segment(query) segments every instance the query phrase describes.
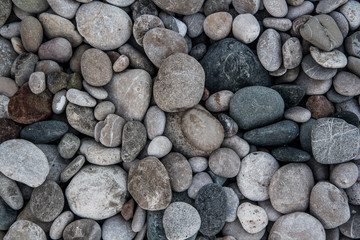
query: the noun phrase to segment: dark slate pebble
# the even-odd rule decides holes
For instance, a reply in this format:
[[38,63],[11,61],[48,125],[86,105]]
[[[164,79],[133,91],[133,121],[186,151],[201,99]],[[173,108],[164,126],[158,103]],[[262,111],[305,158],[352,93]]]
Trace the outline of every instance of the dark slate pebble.
[[309,153],[313,152],[312,151],[311,146],[311,132],[313,124],[317,121],[315,119],[311,118],[310,120],[305,123],[301,124],[300,129],[300,137],[299,135],[300,143],[302,148]]
[[10,119],[0,118],[0,144],[3,142],[8,141],[6,140],[14,139],[18,138],[19,135],[21,130],[21,126],[12,120]]
[[247,130],[259,127],[265,126],[274,122],[278,121],[282,118],[284,111],[284,102],[282,98],[278,92],[270,88],[261,86],[249,86],[241,89],[234,94],[230,101],[229,109],[229,113],[231,117],[235,120],[239,127],[239,129],[243,129]]
[[327,99],[333,103],[341,103],[349,100],[353,97],[351,96],[344,96],[336,92],[335,89],[331,88],[326,94]]
[[281,147],[273,149],[271,153],[272,153],[273,157],[282,162],[305,162],[311,159],[311,155],[305,151],[292,147],[286,146],[285,147]]
[[280,94],[283,99],[285,104],[285,109],[290,108],[298,105],[302,99],[305,95],[305,88],[302,86],[290,84],[282,84],[278,85],[275,85],[271,87],[271,88],[275,90]]
[[23,128],[20,134],[21,138],[28,140],[34,143],[47,143],[60,139],[68,130],[68,126],[65,122],[52,120],[48,120],[50,121],[43,121],[34,123]]
[[160,210],[158,211],[147,211],[147,236],[148,240],[167,240],[163,226],[162,217],[163,219],[164,210]]
[[298,125],[294,122],[290,120],[285,120],[278,122],[261,128],[257,128],[252,130],[245,133],[243,137],[248,143],[260,146],[275,146],[284,145],[289,143],[296,139],[299,134],[299,129]]
[[360,214],[358,213],[356,213],[351,216],[351,217],[347,222],[339,227],[341,233],[346,236],[352,239],[359,239],[360,237]]
[[227,38],[212,45],[200,62],[204,69],[206,78],[206,87],[212,94],[221,90],[229,90],[235,92],[241,88],[247,86],[255,86],[253,85],[267,86],[271,86],[271,79],[267,71],[262,66],[257,56],[244,44],[232,38]]
[[14,221],[15,222],[17,215],[17,211],[14,210],[7,205],[4,200],[0,197],[0,230],[8,230],[8,229]]
[[359,120],[358,116],[354,113],[349,111],[340,111],[342,112],[337,112],[332,115],[332,117],[334,117],[339,118],[344,120],[348,123],[353,125],[357,127],[359,127]]
[[226,217],[226,194],[222,187],[217,184],[210,183],[206,185],[200,189],[198,194],[195,200],[195,207],[198,211],[200,215],[201,219],[201,226],[199,231],[206,236],[213,236],[220,232],[223,227],[225,223]]

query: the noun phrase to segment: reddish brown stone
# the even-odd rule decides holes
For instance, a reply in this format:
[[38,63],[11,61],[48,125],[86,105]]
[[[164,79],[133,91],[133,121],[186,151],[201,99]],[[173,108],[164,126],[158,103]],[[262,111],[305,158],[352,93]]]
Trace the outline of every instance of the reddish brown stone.
[[210,94],[209,90],[206,88],[204,88],[204,90],[203,95],[201,100],[205,101],[209,98]]
[[121,212],[122,217],[127,221],[133,218],[135,203],[133,199],[132,198],[124,204],[122,209]]
[[13,121],[14,120],[8,119],[0,118],[0,144],[8,140],[18,138],[21,130],[21,126]]
[[15,94],[15,95],[11,97],[8,106],[8,112],[11,119],[16,122],[24,124],[29,124],[43,120],[47,119],[51,116],[52,110],[51,112],[52,97],[51,93],[47,90],[42,93],[37,95],[31,92],[27,84],[26,84],[20,88]]
[[333,114],[335,111],[334,105],[325,97],[322,95],[315,95],[309,97],[306,103],[306,108],[311,112],[311,116],[316,119],[327,117]]

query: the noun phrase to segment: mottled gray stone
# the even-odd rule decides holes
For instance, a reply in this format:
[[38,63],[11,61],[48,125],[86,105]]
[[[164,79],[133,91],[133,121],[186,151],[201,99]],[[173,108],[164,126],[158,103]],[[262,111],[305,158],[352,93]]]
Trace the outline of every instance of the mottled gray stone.
[[360,238],[360,215],[357,211],[357,213],[353,214],[349,220],[343,225],[339,227],[341,233],[346,236],[352,239]]
[[23,197],[21,192],[15,181],[7,177],[0,172],[0,198],[5,201],[7,205],[11,208],[15,210],[18,210],[22,208],[24,203]]
[[309,160],[310,160],[311,156],[310,154],[304,151],[293,147],[287,146],[283,147],[281,147],[273,149],[271,152],[271,153],[278,161],[283,162],[305,162]]
[[164,10],[176,13],[183,15],[188,15],[193,14],[199,11],[204,2],[204,0],[187,0],[179,2],[169,2],[166,0],[154,0],[153,2],[160,8]]
[[275,71],[279,69],[282,63],[282,51],[280,34],[275,30],[273,29],[266,29],[261,35],[258,40],[257,46],[256,49],[257,50],[257,54],[262,65],[267,71]]
[[130,222],[125,220],[122,216],[118,215],[115,216],[110,218],[106,220],[105,221],[102,225],[102,239],[105,240],[120,239],[127,240],[133,240],[136,234],[135,232],[131,230],[131,224]]
[[57,148],[58,148],[59,153],[63,158],[68,159],[72,158],[76,153],[80,146],[80,140],[77,136],[72,133],[66,133],[62,138],[59,143]]
[[79,239],[96,240],[100,240],[101,238],[101,228],[99,224],[95,221],[91,219],[80,219],[71,223],[65,227],[63,234],[63,240]]
[[330,79],[335,76],[336,72],[337,74],[337,69],[324,68],[315,61],[310,54],[304,57],[301,63],[302,69],[305,74],[311,78],[315,80],[326,80]]
[[266,227],[268,223],[268,219],[267,214],[263,208],[261,207],[248,202],[241,203],[237,211],[237,215],[240,222],[243,228],[249,233],[254,234],[262,231]]
[[359,170],[356,164],[352,162],[348,162],[346,163],[338,164],[331,170],[329,180],[335,185],[340,188],[341,188],[345,189],[350,187],[355,184],[358,178],[359,174]]
[[59,139],[67,132],[69,128],[67,124],[65,122],[53,120],[48,120],[50,121],[42,121],[34,123],[23,128],[20,134],[21,138],[25,139],[34,143],[48,143]]
[[72,47],[70,42],[66,39],[61,37],[57,37],[50,40],[41,44],[38,51],[38,55],[40,60],[53,60],[57,62],[64,63],[70,60],[70,59],[72,55]]
[[72,0],[65,0],[61,1],[51,0],[47,0],[48,3],[52,10],[57,14],[63,17],[68,19],[72,19],[75,16],[76,12],[80,5],[80,3],[76,1]]
[[68,103],[66,109],[66,116],[70,126],[82,133],[92,137],[94,136],[94,129],[97,122],[94,117],[93,110],[92,108],[78,106],[74,104],[70,103]]
[[[30,75],[34,72],[35,66],[38,61],[39,57],[36,55],[32,53],[21,53],[16,59],[12,60],[11,74],[15,77],[15,81],[18,86],[21,86],[29,80]],[[10,57],[5,55],[3,59],[6,59]],[[6,53],[6,50],[4,50],[3,53]],[[5,76],[7,75],[2,75]]]
[[50,229],[49,234],[50,238],[53,239],[59,239],[62,237],[65,227],[74,220],[74,214],[70,211],[65,211],[56,218],[53,222]]
[[360,9],[360,5],[358,1],[355,1],[351,0],[349,1],[340,7],[339,12],[340,12],[345,16],[349,23],[350,29],[351,30],[356,30],[360,25],[360,15],[359,13]]
[[18,220],[13,224],[12,224],[7,233],[4,237],[4,240],[29,239],[46,240],[47,238],[44,231],[36,224],[30,221],[24,220]]
[[27,1],[17,0],[12,0],[13,3],[20,9],[28,13],[32,13],[30,14],[36,13],[40,13],[46,10],[49,6],[47,1],[45,0],[31,0]]
[[127,122],[126,122],[122,130],[122,138],[121,159],[125,162],[130,162],[134,160],[145,146],[147,138],[146,135],[146,129],[144,125],[140,122],[138,121],[129,121]]
[[80,148],[80,153],[84,155],[85,155],[86,158],[88,162],[99,165],[112,165],[121,162],[120,152],[120,148],[112,147],[113,148],[104,147],[102,144],[98,143],[92,139],[83,139]]

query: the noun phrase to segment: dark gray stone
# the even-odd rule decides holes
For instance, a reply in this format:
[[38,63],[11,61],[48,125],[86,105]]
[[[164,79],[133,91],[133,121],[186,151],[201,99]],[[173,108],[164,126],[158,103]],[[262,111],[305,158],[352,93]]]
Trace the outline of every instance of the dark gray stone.
[[311,130],[313,125],[316,121],[315,119],[311,118],[310,120],[305,123],[301,124],[300,129],[300,137],[299,135],[300,143],[302,148],[309,153],[313,152],[312,151],[311,146]]
[[312,152],[316,161],[323,164],[335,164],[349,161],[353,159],[358,155],[359,145],[359,129],[343,120],[338,118],[324,118],[317,120],[313,127],[312,126],[311,137]]
[[34,72],[36,63],[38,62],[39,57],[32,53],[28,53],[26,52],[21,54],[17,57],[12,65],[11,70],[11,74],[15,76],[15,81],[18,86],[22,86],[24,83],[28,82],[30,75]]
[[207,172],[213,180],[213,182],[221,186],[223,186],[227,179],[227,178],[216,175],[215,173],[210,170],[208,171]]
[[14,210],[7,205],[4,200],[0,197],[0,230],[8,230],[8,229],[15,221],[17,217],[17,211]]
[[222,187],[217,184],[208,184],[201,188],[195,200],[195,207],[198,211],[200,215],[201,219],[201,224],[200,231],[203,235],[208,236],[213,236],[220,232],[225,224],[226,216],[226,194]]
[[48,120],[50,121],[43,121],[34,123],[23,128],[21,132],[20,133],[20,137],[24,139],[28,140],[34,143],[47,143],[60,139],[68,130],[68,125],[64,122],[52,120]]
[[285,146],[286,147],[281,147],[273,149],[271,153],[272,153],[273,157],[282,162],[305,162],[309,160],[310,160],[311,156],[310,154],[304,151],[293,147]]
[[340,111],[342,112],[337,112],[332,115],[331,117],[339,118],[344,120],[348,123],[354,125],[355,127],[359,127],[359,120],[358,116],[354,113],[349,111]]
[[10,75],[12,65],[17,56],[17,55],[12,46],[11,42],[1,37],[0,38],[0,76],[7,77],[11,76]]
[[266,70],[262,66],[256,55],[244,44],[232,38],[227,38],[216,43],[211,46],[201,61],[201,63],[204,69],[206,77],[206,88],[212,93],[222,90],[230,90],[234,92],[245,86],[255,86],[253,85],[267,86],[271,86],[271,79]]
[[275,90],[280,94],[283,99],[285,104],[285,108],[287,109],[298,105],[302,99],[305,95],[305,88],[302,86],[290,84],[282,84],[278,85],[275,85],[271,87],[271,88]]
[[247,130],[267,125],[277,121],[281,119],[284,112],[284,102],[280,94],[276,91],[270,88],[259,86],[252,86],[243,88],[236,92],[230,101],[229,109],[229,113],[232,118],[236,121],[240,129],[244,129]]
[[356,213],[351,216],[351,217],[346,223],[341,226],[340,227],[340,232],[344,235],[352,239],[359,239],[360,237],[360,213]]
[[298,125],[294,122],[289,120],[285,120],[278,122],[261,128],[257,128],[252,130],[245,133],[243,137],[248,143],[260,146],[275,146],[284,145],[289,143],[296,139],[299,134],[299,129]]
[[238,131],[238,126],[236,122],[230,117],[227,115],[223,113],[220,113],[217,117],[220,122],[222,125],[224,129],[224,136],[227,137],[231,137],[235,135]]
[[351,96],[344,96],[336,92],[335,89],[331,88],[326,94],[326,96],[328,99],[330,101],[334,103],[341,103],[349,100],[353,97]]
[[204,43],[200,43],[192,47],[191,51],[190,51],[189,55],[193,57],[197,60],[200,61],[203,57],[207,51],[207,47]]
[[133,161],[144,147],[146,145],[147,135],[146,130],[144,126],[141,122],[137,121],[129,121],[124,125],[122,135],[122,142],[121,157],[124,162],[129,162]]
[[163,219],[164,210],[159,210],[161,211],[147,211],[147,236],[148,240],[167,240],[163,226],[162,217]]
[[10,15],[12,9],[12,5],[11,0],[4,0],[0,2],[0,27],[4,25]]

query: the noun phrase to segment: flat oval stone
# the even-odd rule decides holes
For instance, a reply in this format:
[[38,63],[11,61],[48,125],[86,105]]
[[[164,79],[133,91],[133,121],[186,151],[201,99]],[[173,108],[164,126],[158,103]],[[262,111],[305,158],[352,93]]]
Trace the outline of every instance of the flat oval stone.
[[95,108],[94,111],[94,115],[96,119],[100,121],[105,120],[105,119],[107,116],[107,115],[115,113],[115,106],[112,102],[108,101],[103,101],[99,103],[98,103]]
[[354,74],[346,71],[341,71],[334,77],[333,84],[335,91],[340,94],[344,96],[347,96],[352,97],[360,94],[360,89],[359,85],[360,83],[360,78]]
[[346,223],[339,227],[341,233],[347,237],[354,239],[355,237],[355,239],[360,237],[360,231],[359,227],[360,219],[360,214],[358,213],[356,213],[351,216],[351,217]]
[[58,92],[53,96],[52,105],[52,109],[53,113],[58,114],[60,114],[64,112],[66,108],[68,102],[66,98],[66,90],[62,90]]
[[105,88],[109,94],[109,100],[115,104],[116,110],[116,114],[121,116],[126,120],[136,120],[141,121],[144,117],[150,103],[152,87],[152,80],[150,75],[145,71],[141,69],[132,69],[130,70],[126,70],[120,73],[114,74],[112,79],[110,82]]
[[219,112],[228,110],[231,97],[234,95],[231,91],[227,90],[224,90],[217,92],[209,96],[210,97],[206,100],[205,105],[208,110],[212,112]]
[[201,220],[201,224],[200,231],[203,235],[207,236],[211,236],[215,235],[220,232],[223,227],[225,223],[226,215],[226,194],[222,187],[216,184],[211,183],[201,188],[195,200],[195,207],[199,213]]
[[60,139],[68,130],[69,129],[67,124],[66,123],[61,121],[50,120],[48,121],[43,121],[34,123],[23,128],[21,132],[20,133],[21,138],[28,140],[34,143],[47,143]]
[[[230,223],[226,223],[223,229],[222,230],[222,234],[225,236],[232,236],[236,239],[258,240],[262,239],[265,233],[265,229],[257,233],[253,234],[251,234],[244,230],[239,220],[238,219]],[[234,240],[232,239],[225,239],[228,240]]]
[[57,62],[64,63],[71,59],[72,53],[72,47],[70,42],[66,39],[61,37],[57,37],[57,38],[52,39],[40,45],[38,52],[39,58],[39,59],[44,60],[53,60]]
[[52,224],[49,232],[49,236],[53,239],[59,239],[62,237],[65,227],[74,220],[74,214],[70,211],[65,211],[56,218]]
[[66,240],[70,240],[76,238],[81,239],[96,240],[100,240],[101,238],[101,228],[99,224],[95,221],[91,219],[80,219],[71,223],[65,227],[63,234],[63,239]]
[[[328,91],[329,91],[332,85],[332,78],[331,78],[324,80],[319,81],[312,78],[302,71],[301,71],[298,77],[294,83],[296,85],[302,87],[305,91],[306,95],[317,95],[324,94]],[[333,75],[337,74],[336,73],[336,72],[332,74]]]
[[355,1],[348,1],[348,2],[341,6],[339,10],[346,18],[348,20],[350,28],[350,30],[356,30],[360,25],[360,17],[358,13],[360,10],[360,6],[359,2]]
[[230,105],[229,110],[230,115],[237,123],[240,129],[244,129],[246,130],[254,128],[263,126],[281,119],[284,111],[284,102],[282,98],[278,92],[269,88],[260,86],[252,86],[243,88],[236,92],[230,101]]
[[186,0],[181,2],[171,3],[165,0],[154,0],[153,2],[160,8],[164,10],[176,13],[183,15],[188,15],[193,14],[199,11],[204,2],[204,0],[198,0],[200,1],[194,0]]
[[313,79],[318,80],[326,80],[330,79],[336,75],[337,69],[325,68],[320,65],[314,60],[310,54],[304,57],[301,63],[302,69],[306,75]]
[[170,184],[173,191],[178,192],[182,192],[188,189],[190,186],[192,182],[192,170],[190,165],[186,158],[181,154],[176,152],[171,152],[162,159],[161,161],[165,167],[168,173],[170,180]]
[[314,180],[312,172],[310,168],[306,164],[302,163],[289,163],[278,169],[272,177],[270,182],[269,189],[269,194],[271,203],[274,208],[281,213],[285,214],[297,211],[304,211],[308,208],[310,194],[311,190],[314,185]]
[[236,179],[237,180],[237,184],[242,194],[247,198],[254,201],[263,201],[269,199],[268,187],[270,183],[271,178],[275,172],[279,167],[279,165],[275,158],[268,154],[267,152],[253,152],[247,155],[242,161],[242,165],[239,173]]
[[0,146],[0,171],[6,176],[16,181],[21,182],[31,187],[37,187],[41,185],[45,180],[49,172],[49,166],[48,161],[44,153],[37,147],[32,143],[28,141],[20,139],[16,139],[3,142]]
[[358,31],[352,34],[345,39],[345,48],[347,52],[351,55],[359,58],[360,56],[360,49],[357,45],[357,43],[359,40],[360,36],[360,32]]
[[153,157],[148,157],[136,163],[130,168],[128,180],[128,188],[131,195],[141,208],[152,211],[157,210],[161,210],[167,208],[170,203],[172,194],[171,189],[170,180],[167,172],[164,166],[157,158]]
[[355,184],[357,180],[359,172],[358,168],[356,164],[352,162],[348,162],[346,163],[338,164],[331,170],[329,180],[335,185],[339,188],[344,188],[342,189],[348,188]]
[[302,47],[299,39],[295,37],[292,37],[285,41],[285,42],[282,46],[282,50],[283,64],[286,69],[293,69],[300,65],[301,64],[302,56]]
[[12,1],[16,7],[27,13],[36,14],[36,13],[40,13],[46,10],[49,6],[47,1],[45,0],[36,1],[38,0],[32,0],[24,2],[20,0],[12,0]]
[[290,108],[284,112],[284,118],[290,120],[294,121],[298,123],[303,123],[308,121],[311,117],[311,112],[307,109],[299,106],[295,106],[295,107]]
[[121,162],[120,153],[120,148],[109,148],[105,147],[102,145],[91,139],[83,139],[80,148],[80,153],[86,156],[87,161],[93,164],[100,165],[112,165]]
[[107,147],[117,147],[121,144],[122,138],[122,131],[126,121],[121,117],[115,114],[108,114],[104,121],[104,126],[101,128],[100,137],[99,139],[102,144]]
[[30,221],[24,220],[17,220],[14,224],[13,223],[4,237],[4,240],[27,239],[31,239],[46,240],[47,238],[45,233],[41,227],[34,223]]
[[252,234],[257,233],[261,231],[266,227],[268,223],[268,219],[267,215],[265,211],[262,207],[246,202],[245,202],[241,204],[240,205],[237,211],[237,215],[241,224],[245,230],[246,231]]
[[159,68],[164,60],[171,55],[175,53],[187,53],[187,44],[183,36],[178,33],[174,31],[163,28],[153,28],[146,33],[143,39],[143,43],[145,52],[147,56],[154,65]]
[[17,211],[13,209],[9,206],[7,204],[1,197],[0,200],[0,230],[8,230],[12,224],[16,221],[17,215]]
[[186,109],[193,107],[200,102],[202,96],[205,83],[205,74],[201,65],[191,56],[181,53],[176,53],[164,60],[160,68],[154,84],[153,91],[154,99],[158,107],[164,111],[171,112],[183,111]]
[[66,182],[69,180],[81,169],[85,162],[86,161],[84,156],[82,155],[78,155],[75,159],[70,162],[63,170],[61,173],[60,177],[60,181],[62,182]]
[[96,103],[96,99],[95,99],[87,93],[88,92],[78,90],[73,88],[70,88],[66,93],[66,97],[69,102],[75,104],[79,106],[88,107],[95,107]]
[[21,192],[15,181],[12,180],[4,175],[0,172],[0,196],[2,200],[4,200],[9,207],[15,210],[18,210],[22,208],[24,203],[23,197]]
[[268,29],[263,32],[259,38],[256,49],[257,51],[258,56],[261,63],[264,68],[269,71],[275,71],[279,69],[282,63],[281,42],[280,36],[278,32],[276,30],[272,29]]
[[209,166],[210,170],[216,174],[216,175],[227,178],[231,178],[236,176],[239,172],[240,168],[240,158],[236,153],[236,152],[229,148],[220,148],[211,153],[209,157]]
[[290,19],[284,18],[277,18],[269,17],[263,19],[263,25],[267,28],[272,28],[278,31],[285,31],[285,32],[291,29],[292,25],[292,21]]
[[151,140],[158,136],[162,135],[164,132],[166,121],[166,117],[164,113],[159,107],[155,106],[151,106],[147,111],[145,116],[144,123],[144,124],[146,128],[148,138]]
[[315,125],[312,127],[311,138],[311,142],[313,155],[316,161],[323,164],[334,164],[339,163],[346,162],[351,160],[357,156],[357,150],[359,146],[359,132],[358,128],[352,125],[341,119],[335,118],[324,118],[316,121]]
[[344,68],[347,64],[347,59],[345,54],[338,50],[334,50],[330,52],[322,51],[315,47],[311,46],[310,48],[310,52],[313,59],[321,66],[325,68]]
[[125,162],[130,162],[134,160],[145,146],[146,144],[147,137],[146,136],[146,129],[144,125],[140,122],[138,121],[130,121],[126,122],[122,130],[122,138],[121,159]]
[[80,5],[80,3],[76,1],[68,0],[61,1],[59,2],[55,0],[49,0],[48,3],[52,10],[57,14],[65,18],[70,19],[74,18],[76,12]]
[[288,7],[286,1],[287,0],[264,0],[263,4],[264,4],[265,9],[274,17],[284,17],[287,15],[288,11]]
[[182,239],[187,239],[191,237],[197,233],[200,228],[201,222],[200,215],[194,207],[189,204],[182,202],[174,202],[169,205],[169,207],[165,210],[163,218],[163,224],[166,236],[169,240]]
[[269,235],[269,239],[273,240],[285,237],[288,237],[294,240],[311,239],[325,240],[326,238],[325,230],[319,220],[309,214],[302,212],[295,212],[282,216],[276,221],[272,227]]
[[62,212],[65,202],[63,193],[60,187],[55,181],[46,181],[40,186],[34,189],[32,193],[31,198],[29,202],[31,211],[38,220],[45,222],[51,222]]
[[310,213],[318,219],[323,225],[325,229],[330,229],[335,228],[347,222],[350,218],[350,210],[346,194],[334,185],[330,183],[326,182],[318,182],[313,188],[310,195],[310,204],[309,202]]
[[131,230],[131,224],[130,222],[125,220],[122,216],[118,215],[116,215],[104,221],[102,225],[102,239],[105,240],[109,240],[118,238],[119,239],[129,240],[134,239],[136,233]]
[[331,102],[336,104],[345,102],[353,98],[350,96],[344,96],[336,92],[334,88],[331,88],[326,94],[326,98]]
[[77,29],[90,45],[101,50],[110,50],[115,49],[127,42],[131,35],[132,31],[132,23],[130,18],[126,12],[120,8],[97,1],[92,2],[81,5],[76,14]]
[[241,88],[247,86],[255,85],[266,86],[271,86],[271,80],[266,70],[262,66],[256,55],[244,44],[232,38],[228,38],[211,45],[208,51],[200,62],[204,69],[206,82],[205,83],[206,88],[212,93],[222,90],[228,90],[235,92]]
[[78,106],[74,104],[70,103],[69,103],[66,108],[66,116],[69,123],[72,127],[82,133],[92,137],[94,136],[94,129],[97,122],[94,118],[94,116],[92,108]]
[[73,178],[70,182],[65,191],[65,195],[67,199],[70,208],[75,214],[84,218],[89,218],[99,220],[108,218],[115,215],[120,212],[125,201],[127,193],[127,174],[123,169],[118,166],[105,166],[87,165],[80,170]]
[[329,13],[336,9],[347,2],[347,0],[340,0],[334,1],[326,0],[324,1],[320,1],[316,8],[316,13]]
[[93,97],[99,100],[103,100],[107,98],[108,96],[108,94],[106,90],[102,87],[95,87],[90,85],[84,81],[82,83],[85,90],[86,91]]
[[27,16],[21,21],[20,30],[21,40],[23,44],[25,50],[29,51],[30,52],[37,52],[38,49],[42,42],[43,38],[43,30],[42,26],[40,22],[37,18],[31,16]]
[[283,147],[281,147],[273,149],[271,152],[274,158],[281,162],[305,162],[310,160],[311,159],[311,155],[308,153],[304,151],[293,147],[287,146]]

